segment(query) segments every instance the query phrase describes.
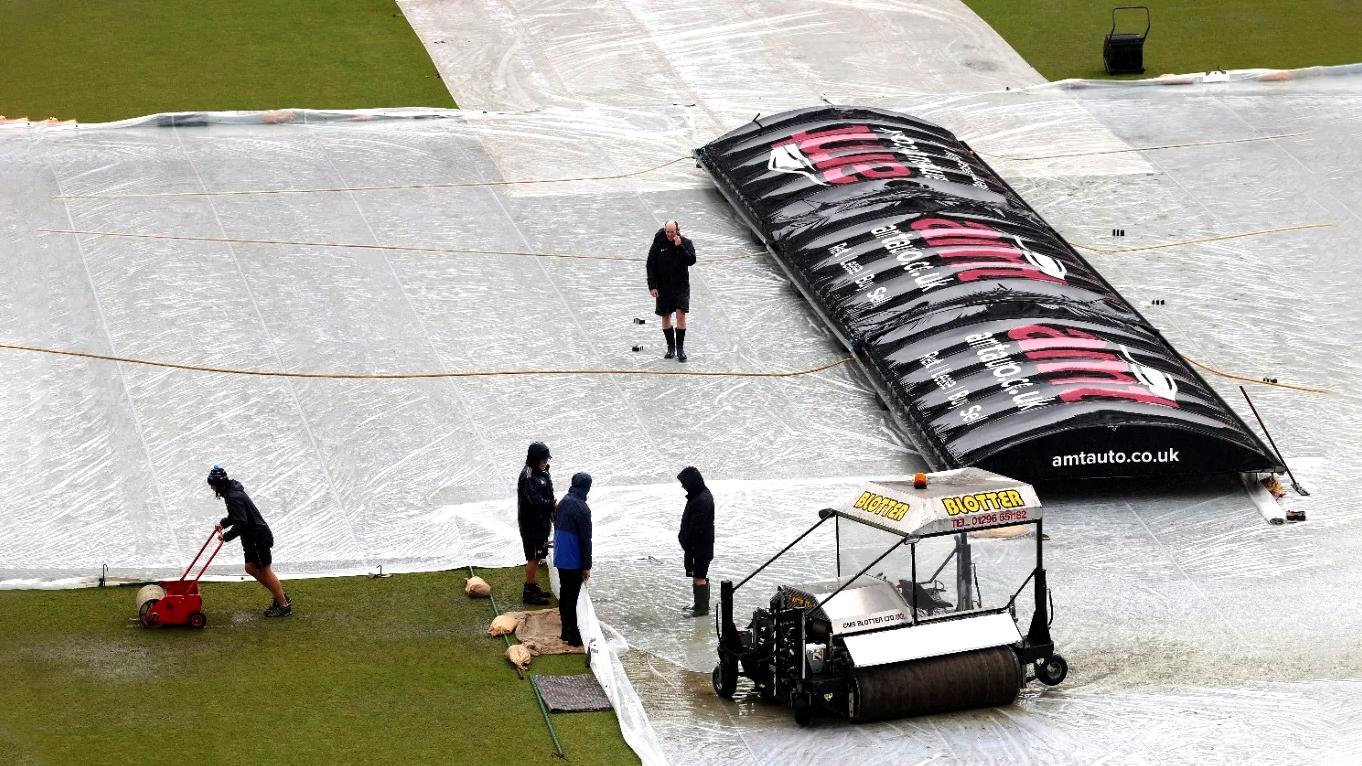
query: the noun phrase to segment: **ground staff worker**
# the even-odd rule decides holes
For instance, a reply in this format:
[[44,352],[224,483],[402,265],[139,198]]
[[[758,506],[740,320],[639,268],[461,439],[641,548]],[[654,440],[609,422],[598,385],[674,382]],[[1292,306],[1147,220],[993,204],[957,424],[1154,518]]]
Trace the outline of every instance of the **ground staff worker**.
[[[660,317],[667,346],[666,359],[675,358],[680,362],[687,362],[684,346],[687,326],[686,315],[690,309],[690,286],[688,269],[697,262],[693,241],[681,236],[678,221],[670,220],[655,235],[646,260],[647,281],[650,294],[655,300],[655,313]],[[672,327],[672,314],[676,314],[676,327]]]
[[580,472],[572,477],[570,489],[557,506],[554,523],[554,563],[559,572],[560,587],[559,608],[562,625],[561,640],[572,646],[581,646],[583,642],[577,620],[577,601],[583,584],[590,579],[592,560],[592,536],[591,513],[586,501],[592,482],[591,475]]
[[224,500],[228,515],[218,523],[224,543],[240,537],[245,561],[245,571],[270,591],[274,598],[272,605],[263,612],[266,617],[290,616],[292,612],[291,601],[273,571],[271,550],[274,540],[270,529],[240,482],[230,479],[223,467],[215,465],[210,471],[207,482],[217,495]]
[[687,493],[687,501],[682,517],[678,538],[684,554],[684,563],[687,576],[692,578],[693,604],[686,612],[686,616],[697,617],[709,614],[710,588],[707,577],[708,569],[713,557],[714,537],[714,500],[697,468],[689,465],[676,476]]
[[543,442],[534,442],[528,447],[525,465],[518,478],[518,525],[525,557],[525,581],[521,600],[528,605],[545,605],[550,603],[550,596],[537,585],[537,573],[540,560],[546,558],[555,505],[554,492],[549,471],[550,450]]

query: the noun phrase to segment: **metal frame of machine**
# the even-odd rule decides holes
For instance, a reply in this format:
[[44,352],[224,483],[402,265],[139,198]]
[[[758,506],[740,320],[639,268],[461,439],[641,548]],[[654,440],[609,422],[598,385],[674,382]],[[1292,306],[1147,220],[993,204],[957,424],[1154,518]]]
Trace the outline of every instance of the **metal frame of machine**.
[[[1040,502],[1030,485],[979,469],[968,468],[916,476],[914,482],[873,482],[838,508],[823,509],[816,523],[736,585],[723,580],[717,624],[719,661],[712,674],[713,688],[720,697],[733,697],[739,677],[751,678],[761,698],[778,700],[791,707],[799,724],[807,726],[818,709],[837,711],[858,722],[1012,703],[1026,680],[1028,666],[1043,684],[1058,685],[1067,675],[1067,662],[1055,652],[1049,630],[1052,608],[1043,562],[1043,526]],[[768,608],[756,610],[747,629],[739,629],[733,621],[734,595],[741,587],[830,519],[837,524],[838,578],[800,586],[780,585]],[[968,532],[1026,525],[1035,526],[1035,566],[1005,604],[985,609],[973,600],[977,585]],[[851,577],[841,575],[842,520],[880,530],[898,538],[875,559]],[[918,543],[954,535],[955,549],[925,581],[918,580]],[[894,583],[866,574],[904,545],[909,548],[912,580]],[[956,564],[958,604],[942,602],[927,588],[953,559]],[[1033,582],[1035,608],[1025,636],[1020,633],[1015,610],[1017,597]]]

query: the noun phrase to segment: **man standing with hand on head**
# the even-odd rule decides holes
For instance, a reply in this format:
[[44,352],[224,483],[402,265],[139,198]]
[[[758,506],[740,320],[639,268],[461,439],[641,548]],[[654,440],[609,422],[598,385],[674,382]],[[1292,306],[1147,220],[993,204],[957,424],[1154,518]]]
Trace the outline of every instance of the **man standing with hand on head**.
[[[660,316],[667,348],[664,358],[675,358],[680,362],[688,361],[684,346],[686,331],[686,315],[689,311],[690,289],[688,268],[696,263],[696,253],[692,241],[682,236],[677,221],[669,219],[656,234],[648,255],[646,265],[649,293],[655,300],[655,313]],[[676,314],[676,326],[672,325],[672,314]]]

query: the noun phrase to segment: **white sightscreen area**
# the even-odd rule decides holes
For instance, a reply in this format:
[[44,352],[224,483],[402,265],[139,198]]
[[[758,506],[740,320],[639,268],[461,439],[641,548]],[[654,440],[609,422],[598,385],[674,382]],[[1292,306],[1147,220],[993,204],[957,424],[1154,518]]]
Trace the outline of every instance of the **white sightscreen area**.
[[[886,3],[639,3],[580,12],[552,4],[402,2],[464,110],[219,114],[94,126],[0,123],[0,343],[211,367],[315,373],[682,369],[665,360],[638,259],[657,227],[675,217],[698,247],[687,371],[809,370],[843,356],[705,177],[689,161],[626,177],[545,184],[473,185],[499,181],[634,174],[677,158],[753,116],[830,101],[893,108],[943,125],[969,142],[1187,356],[1226,372],[1326,390],[1317,394],[1250,383],[1249,391],[1308,497],[1286,496],[1310,521],[1269,527],[1234,477],[1042,488],[1056,641],[1072,670],[1063,686],[1028,690],[1012,707],[860,726],[831,722],[800,730],[787,710],[746,698],[721,702],[708,688],[715,647],[710,624],[676,617],[690,595],[674,536],[685,497],[673,477],[688,463],[704,471],[719,504],[714,583],[747,574],[866,478],[907,474],[920,465],[852,368],[793,378],[551,375],[373,380],[238,376],[0,349],[0,579],[7,588],[87,583],[106,563],[115,578],[164,577],[189,559],[222,509],[203,482],[215,462],[242,480],[276,532],[276,567],[290,577],[517,563],[513,483],[529,440],[549,442],[560,494],[575,470],[592,473],[597,556],[590,597],[647,717],[620,710],[626,728],[652,726],[660,762],[724,764],[890,762],[1214,763],[1355,761],[1362,756],[1362,612],[1350,603],[1362,584],[1362,518],[1357,507],[1362,270],[1355,268],[1362,218],[1362,70],[1352,68],[1167,79],[1157,83],[1039,85],[1041,79],[958,2]],[[739,615],[765,602],[775,584],[830,576],[834,563],[830,535],[817,534],[740,592]],[[1209,381],[1252,424],[1238,381],[1206,373]],[[235,547],[215,573],[239,573]]]

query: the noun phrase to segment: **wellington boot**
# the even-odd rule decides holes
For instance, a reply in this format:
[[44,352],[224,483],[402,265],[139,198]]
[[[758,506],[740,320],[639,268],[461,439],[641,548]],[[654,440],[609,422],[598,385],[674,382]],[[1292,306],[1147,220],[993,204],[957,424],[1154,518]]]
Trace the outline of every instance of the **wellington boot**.
[[692,585],[694,602],[686,616],[694,618],[708,615],[710,610],[710,585],[707,583],[703,585]]

